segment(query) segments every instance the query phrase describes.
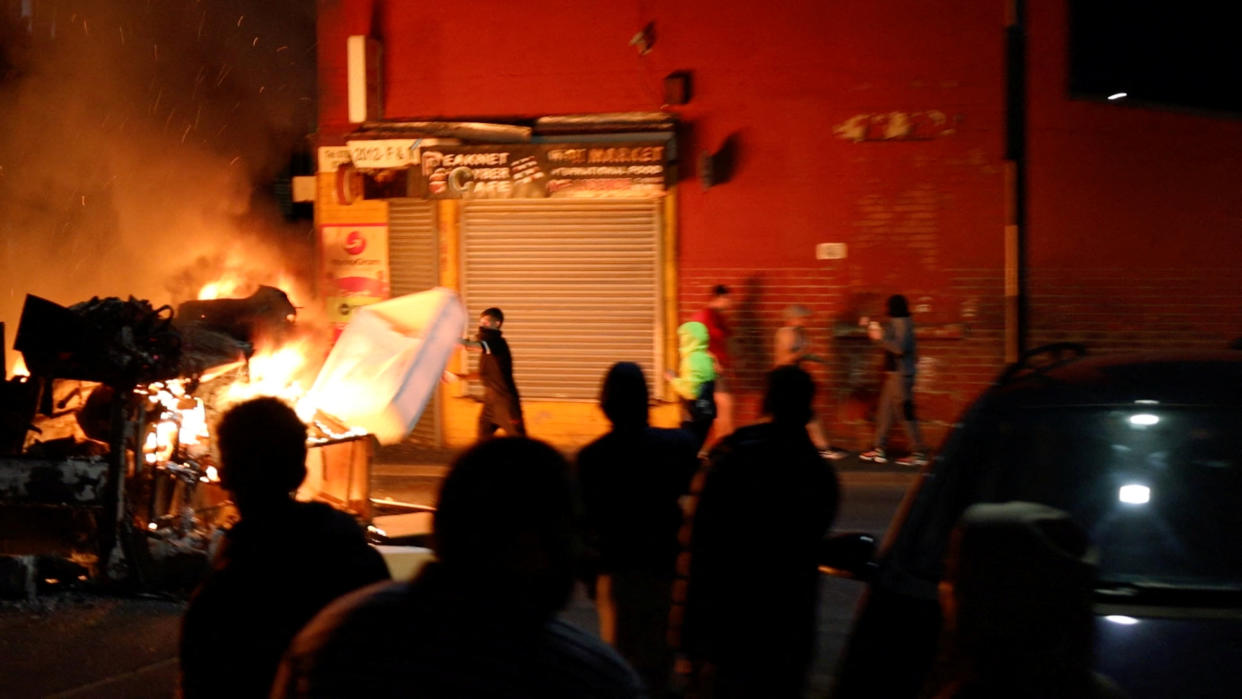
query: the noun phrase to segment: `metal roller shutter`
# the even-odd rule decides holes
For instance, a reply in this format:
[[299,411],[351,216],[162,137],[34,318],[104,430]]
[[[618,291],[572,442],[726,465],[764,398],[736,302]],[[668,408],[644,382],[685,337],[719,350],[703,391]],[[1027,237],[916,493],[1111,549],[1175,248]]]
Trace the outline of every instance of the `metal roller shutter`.
[[[438,249],[433,202],[414,199],[390,199],[389,204],[389,266],[391,295],[395,297],[423,291],[437,286],[439,282],[439,270]],[[433,394],[407,442],[438,446],[442,444],[438,393]]]
[[414,199],[391,199],[389,203],[389,257],[391,292],[394,297],[426,290],[438,286],[438,253],[433,202]]
[[585,200],[469,201],[462,206],[462,287],[472,318],[491,305],[502,308],[507,318],[503,330],[513,349],[516,381],[523,398],[576,401],[595,401],[604,372],[616,361],[634,361],[643,367],[653,392],[662,373],[661,252],[661,209],[658,199]]

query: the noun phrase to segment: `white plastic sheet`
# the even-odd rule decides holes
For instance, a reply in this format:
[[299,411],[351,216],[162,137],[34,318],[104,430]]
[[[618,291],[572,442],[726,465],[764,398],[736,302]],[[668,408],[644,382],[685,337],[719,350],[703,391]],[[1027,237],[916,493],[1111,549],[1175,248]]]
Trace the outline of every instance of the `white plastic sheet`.
[[447,288],[436,288],[358,308],[336,342],[314,384],[299,407],[321,410],[352,427],[362,428],[375,435],[381,444],[393,444],[402,441],[415,426],[438,383],[465,327],[466,311],[455,293]]

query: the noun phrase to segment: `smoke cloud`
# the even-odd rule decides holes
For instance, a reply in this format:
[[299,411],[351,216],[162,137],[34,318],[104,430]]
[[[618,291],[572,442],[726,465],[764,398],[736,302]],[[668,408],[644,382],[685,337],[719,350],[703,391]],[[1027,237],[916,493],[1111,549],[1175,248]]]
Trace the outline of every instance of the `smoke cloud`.
[[290,164],[292,153],[310,153],[308,137],[315,128],[314,0],[0,0],[0,313],[10,349],[27,292],[67,305],[96,296],[135,296],[159,305],[193,299],[202,285],[228,273],[256,283],[281,284],[299,305],[307,304],[306,285],[292,289],[286,281],[291,274],[308,280],[314,233],[309,222],[286,223],[267,186]]

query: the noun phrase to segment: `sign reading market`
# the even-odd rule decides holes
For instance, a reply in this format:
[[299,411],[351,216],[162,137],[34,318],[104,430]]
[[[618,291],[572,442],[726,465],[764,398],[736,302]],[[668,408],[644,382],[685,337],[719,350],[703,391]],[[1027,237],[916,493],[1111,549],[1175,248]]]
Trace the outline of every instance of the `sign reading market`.
[[659,197],[665,193],[666,161],[667,147],[663,144],[627,144],[537,144],[450,146],[434,146],[421,148],[419,181],[428,199],[469,199]]

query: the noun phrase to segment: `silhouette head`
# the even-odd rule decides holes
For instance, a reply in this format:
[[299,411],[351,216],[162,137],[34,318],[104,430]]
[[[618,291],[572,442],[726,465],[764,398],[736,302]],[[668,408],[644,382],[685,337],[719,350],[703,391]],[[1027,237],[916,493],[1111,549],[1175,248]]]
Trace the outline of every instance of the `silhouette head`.
[[618,362],[613,365],[606,374],[600,393],[600,404],[605,414],[615,427],[628,427],[645,426],[649,424],[648,409],[649,396],[647,383],[640,365],[630,362]]
[[731,305],[732,298],[731,295],[731,289],[726,285],[722,284],[718,284],[712,287],[710,302],[708,302],[708,306],[720,310],[728,309]]
[[910,313],[907,299],[903,295],[897,294],[890,296],[887,300],[887,312],[889,317],[894,318],[909,317]]
[[289,406],[276,398],[262,397],[243,402],[228,410],[218,423],[216,433],[221,462],[220,475],[222,486],[233,494],[238,506],[244,510],[252,503],[285,499],[301,484],[306,475],[307,427]]
[[504,319],[503,311],[497,307],[489,307],[480,314],[480,324],[492,329],[498,329],[503,325]]
[[1082,664],[1089,662],[1092,627],[1092,597],[1095,572],[1094,553],[1084,532],[1065,512],[1034,502],[974,504],[964,512],[952,537],[946,562],[945,583],[941,596],[948,617],[955,626],[963,652],[986,665],[999,667],[1030,662],[1032,658],[1047,658],[1047,653],[1064,654]]
[[482,441],[457,458],[443,483],[434,520],[434,545],[443,570],[457,586],[499,602],[509,611],[547,618],[566,604],[572,587],[575,544],[574,535],[575,501],[566,458],[546,443],[518,436]]
[[801,325],[811,314],[811,310],[800,304],[792,304],[785,309],[784,314],[787,322],[792,325]]
[[775,424],[803,426],[809,421],[813,414],[812,405],[815,389],[812,379],[806,371],[796,366],[790,365],[778,367],[767,373],[765,381],[766,385],[762,406],[763,413],[769,416]]

